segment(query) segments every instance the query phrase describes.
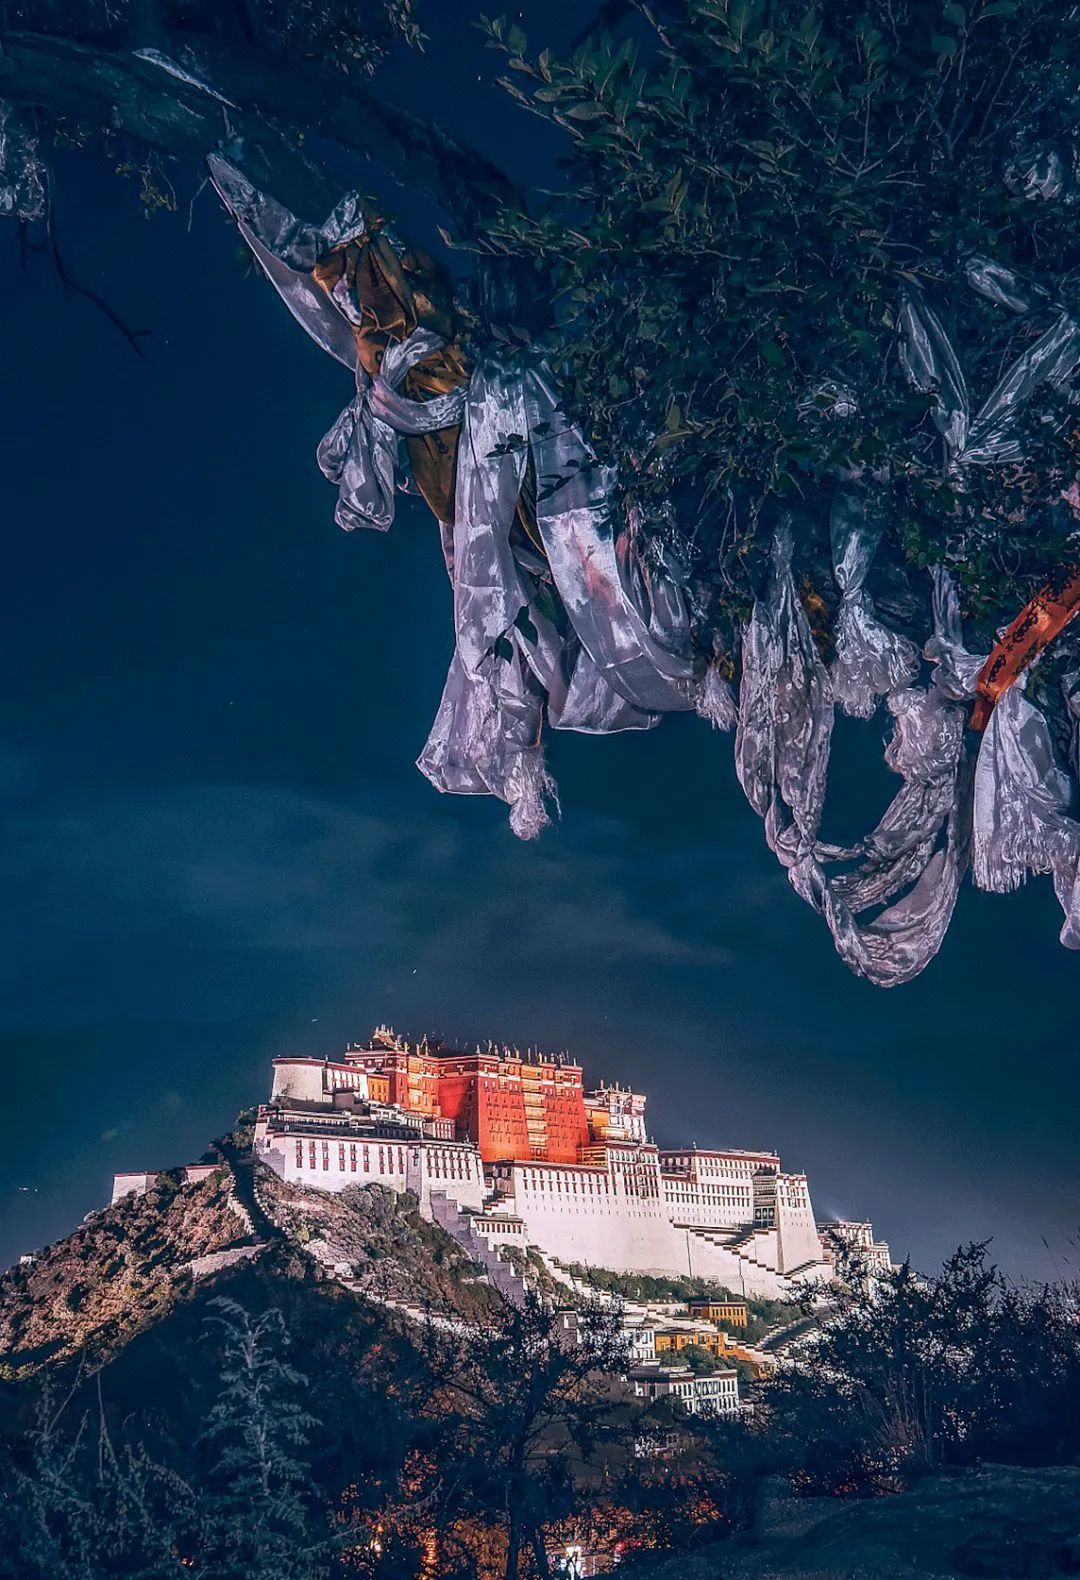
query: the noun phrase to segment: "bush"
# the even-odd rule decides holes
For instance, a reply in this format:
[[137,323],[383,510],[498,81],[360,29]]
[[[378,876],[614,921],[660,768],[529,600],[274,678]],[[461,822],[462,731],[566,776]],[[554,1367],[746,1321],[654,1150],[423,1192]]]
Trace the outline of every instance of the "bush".
[[922,1279],[906,1264],[875,1286],[848,1292],[812,1350],[795,1369],[782,1371],[765,1389],[764,1427],[800,1484],[812,1489],[874,1489],[934,1466],[968,1466],[985,1460],[1026,1465],[1065,1463],[1080,1455],[1080,1299],[1075,1285],[1022,1290],[1010,1285],[988,1260],[985,1244],[958,1249],[935,1279]]

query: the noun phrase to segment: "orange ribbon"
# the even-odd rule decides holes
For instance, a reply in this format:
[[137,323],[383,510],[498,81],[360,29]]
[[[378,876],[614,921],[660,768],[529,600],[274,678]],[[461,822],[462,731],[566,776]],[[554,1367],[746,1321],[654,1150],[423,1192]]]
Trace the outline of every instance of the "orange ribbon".
[[1080,609],[1080,570],[1071,569],[1065,580],[1049,584],[1040,589],[1013,621],[993,648],[977,679],[975,700],[969,724],[976,731],[984,730],[995,705],[1003,693],[1013,685]]

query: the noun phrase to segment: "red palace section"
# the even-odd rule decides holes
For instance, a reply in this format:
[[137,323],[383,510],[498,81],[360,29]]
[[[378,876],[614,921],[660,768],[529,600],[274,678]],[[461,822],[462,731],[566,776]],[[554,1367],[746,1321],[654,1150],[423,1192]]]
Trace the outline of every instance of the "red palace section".
[[548,1059],[529,1060],[503,1051],[465,1054],[451,1050],[383,1048],[347,1050],[346,1062],[389,1080],[390,1101],[418,1113],[452,1119],[457,1139],[470,1139],[478,1146],[485,1163],[515,1160],[539,1160],[556,1163],[577,1163],[578,1149],[589,1141],[580,1066]]

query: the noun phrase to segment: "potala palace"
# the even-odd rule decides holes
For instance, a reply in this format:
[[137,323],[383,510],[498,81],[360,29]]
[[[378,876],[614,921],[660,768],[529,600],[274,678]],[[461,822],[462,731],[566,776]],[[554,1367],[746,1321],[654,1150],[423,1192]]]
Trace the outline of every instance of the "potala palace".
[[[412,1044],[382,1027],[365,1046],[349,1045],[339,1061],[302,1057],[275,1059],[271,1099],[257,1110],[254,1156],[288,1182],[324,1190],[374,1182],[417,1195],[422,1213],[432,1218],[461,1214],[490,1247],[534,1247],[558,1262],[612,1270],[703,1277],[746,1295],[776,1298],[797,1283],[828,1277],[838,1243],[855,1244],[869,1269],[887,1267],[890,1253],[867,1223],[816,1224],[805,1174],[784,1172],[776,1152],[738,1149],[658,1148],[646,1133],[645,1096],[614,1085],[585,1090],[582,1067],[561,1058],[529,1056],[494,1046],[465,1053],[434,1043]],[[117,1176],[116,1193],[138,1188],[138,1176]]]

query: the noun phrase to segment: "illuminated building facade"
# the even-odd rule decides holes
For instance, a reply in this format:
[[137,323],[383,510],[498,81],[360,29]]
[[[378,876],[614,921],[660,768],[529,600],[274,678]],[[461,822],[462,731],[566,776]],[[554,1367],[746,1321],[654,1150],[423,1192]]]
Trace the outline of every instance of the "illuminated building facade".
[[814,1219],[806,1175],[785,1173],[776,1151],[685,1148],[659,1150],[646,1134],[646,1096],[611,1085],[585,1090],[581,1066],[566,1058],[532,1055],[491,1045],[468,1052],[427,1041],[412,1044],[381,1027],[366,1045],[349,1045],[337,1061],[295,1057],[275,1059],[271,1102],[260,1109],[255,1135],[255,1155],[287,1180],[332,1191],[366,1181],[415,1192],[424,1211],[443,1219],[447,1209],[467,1213],[471,1229],[489,1244],[523,1240],[558,1263],[622,1271],[695,1276],[723,1284],[735,1295],[779,1296],[796,1284],[828,1275],[831,1267]]
[[347,1066],[388,1083],[390,1101],[413,1112],[450,1118],[458,1136],[476,1144],[486,1165],[508,1159],[532,1159],[554,1163],[573,1163],[590,1138],[581,1067],[564,1060],[523,1055],[494,1047],[469,1053],[447,1050],[424,1042],[411,1048],[389,1032],[380,1028],[368,1048],[347,1048],[344,1058]]

